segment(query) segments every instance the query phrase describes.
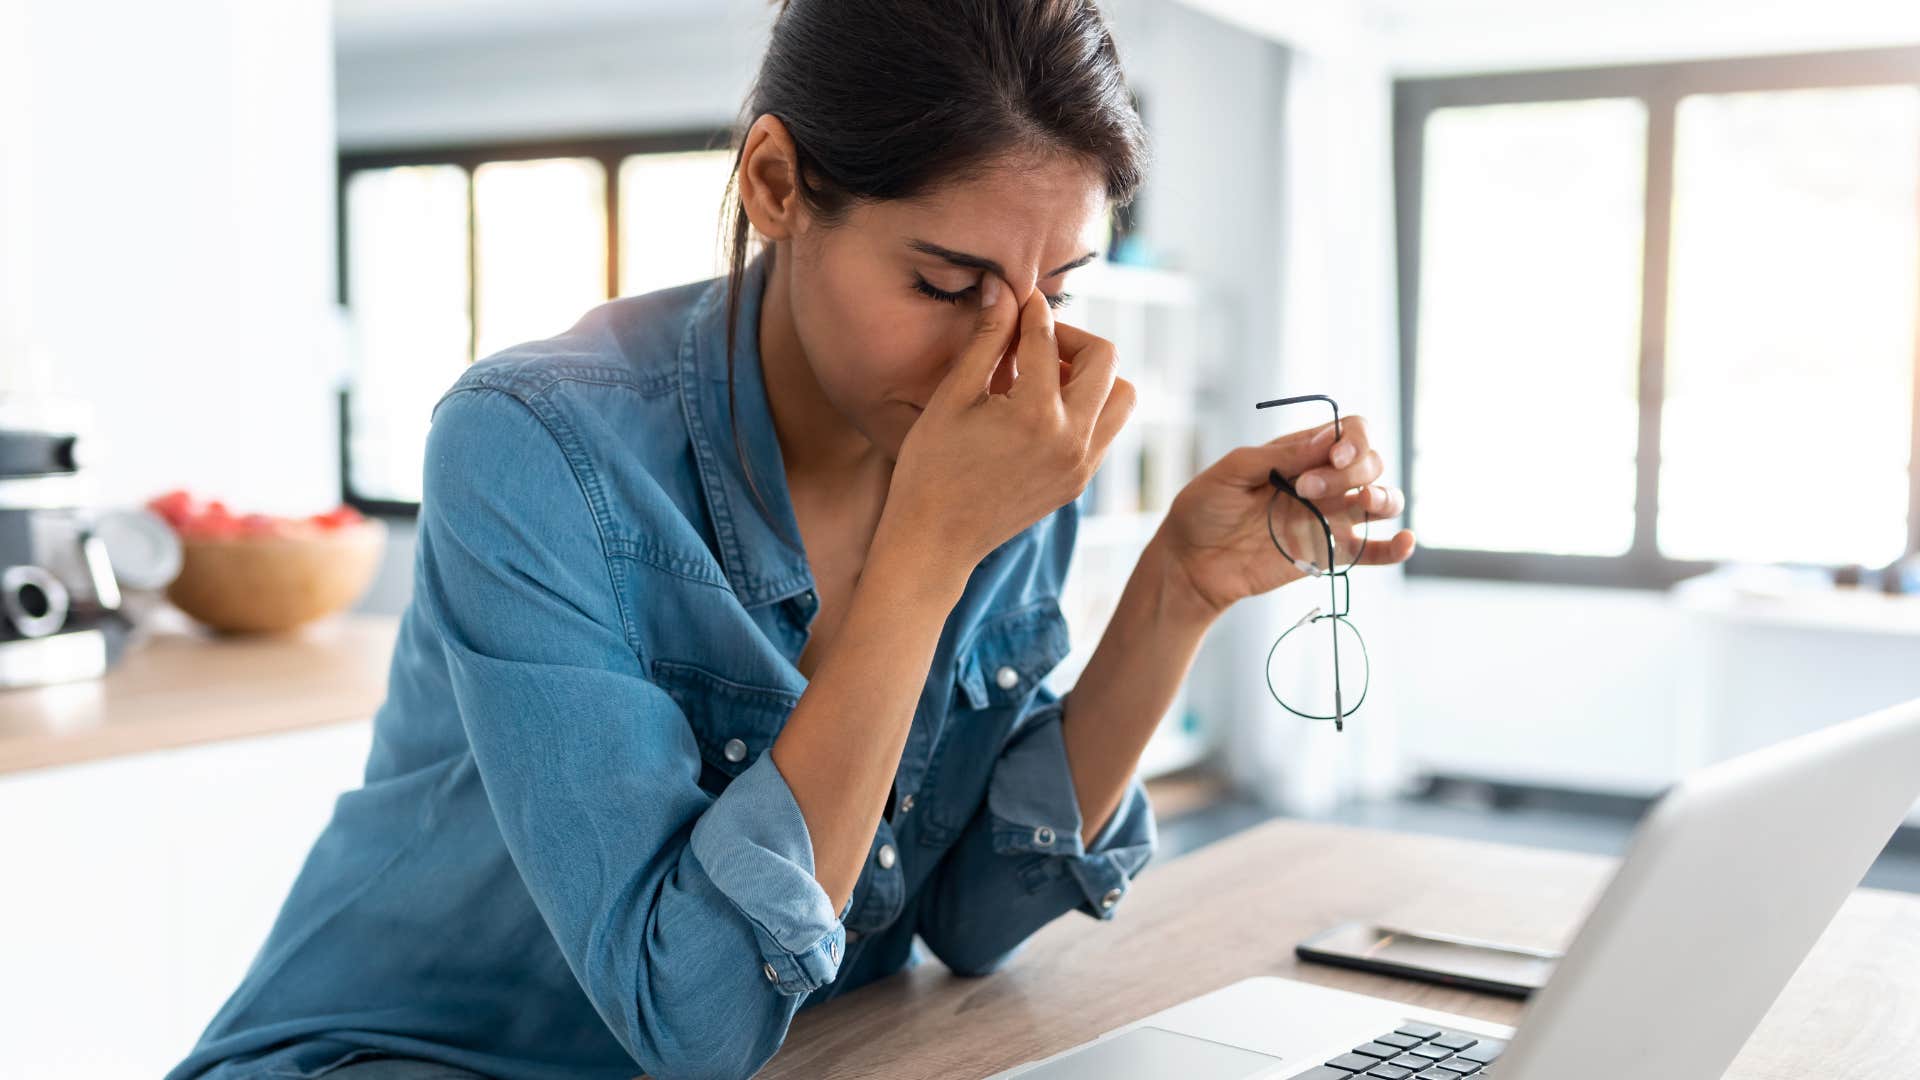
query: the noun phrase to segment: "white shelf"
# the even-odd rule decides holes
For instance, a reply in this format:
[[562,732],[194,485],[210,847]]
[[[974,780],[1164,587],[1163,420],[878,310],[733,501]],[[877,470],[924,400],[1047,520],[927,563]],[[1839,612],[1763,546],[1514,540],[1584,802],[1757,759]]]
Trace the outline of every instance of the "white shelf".
[[1072,290],[1077,298],[1097,298],[1123,301],[1134,304],[1195,307],[1201,303],[1202,293],[1192,279],[1177,272],[1100,260],[1088,264],[1075,272]]
[[1920,636],[1920,597],[1888,594],[1861,587],[1800,587],[1777,592],[1745,589],[1723,582],[1692,579],[1674,587],[1672,600],[1685,610],[1748,625],[1908,636]]
[[[1200,372],[1212,370],[1206,296],[1193,280],[1172,271],[1098,262],[1076,271],[1073,288],[1076,298],[1062,319],[1115,343],[1120,372],[1139,392],[1133,415],[1111,445],[1091,486],[1088,512],[1081,518],[1073,566],[1061,600],[1074,648],[1048,681],[1057,690],[1074,682],[1096,648],[1137,560],[1162,520],[1174,495],[1205,464],[1197,460],[1201,437]],[[1209,724],[1191,712],[1184,683],[1142,756],[1139,772],[1148,778],[1194,764],[1211,748]]]

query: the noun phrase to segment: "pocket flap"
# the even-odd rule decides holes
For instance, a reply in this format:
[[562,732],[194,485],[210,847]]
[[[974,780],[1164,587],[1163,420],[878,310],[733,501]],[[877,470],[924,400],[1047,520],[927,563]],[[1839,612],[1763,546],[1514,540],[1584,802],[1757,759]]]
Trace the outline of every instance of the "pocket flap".
[[657,658],[652,663],[653,680],[675,700],[685,714],[705,760],[731,777],[739,774],[769,748],[799,700],[799,695],[790,691],[734,681],[700,664]]
[[956,683],[971,708],[1013,705],[1026,699],[1072,649],[1067,622],[1055,597],[1045,597],[1014,610],[994,615],[980,624],[963,650],[956,668]]

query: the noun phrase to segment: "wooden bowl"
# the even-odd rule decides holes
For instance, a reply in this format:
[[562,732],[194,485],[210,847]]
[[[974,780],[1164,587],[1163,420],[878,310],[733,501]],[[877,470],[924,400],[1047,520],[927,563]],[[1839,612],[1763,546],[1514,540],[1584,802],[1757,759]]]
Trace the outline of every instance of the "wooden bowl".
[[306,536],[253,536],[211,539],[183,537],[181,573],[166,588],[167,599],[194,619],[218,631],[230,633],[275,632],[291,629],[347,608],[362,596],[378,568],[386,541],[386,524],[378,519],[368,519]]

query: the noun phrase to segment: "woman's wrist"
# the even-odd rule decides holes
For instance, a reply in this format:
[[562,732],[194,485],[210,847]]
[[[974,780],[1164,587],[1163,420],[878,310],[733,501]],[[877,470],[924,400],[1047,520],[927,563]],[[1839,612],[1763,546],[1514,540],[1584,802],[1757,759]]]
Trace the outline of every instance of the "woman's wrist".
[[884,511],[871,543],[860,577],[861,586],[871,581],[884,582],[881,593],[897,602],[917,602],[938,605],[941,612],[947,612],[958,602],[979,560],[949,544],[936,523],[915,521],[891,508]]

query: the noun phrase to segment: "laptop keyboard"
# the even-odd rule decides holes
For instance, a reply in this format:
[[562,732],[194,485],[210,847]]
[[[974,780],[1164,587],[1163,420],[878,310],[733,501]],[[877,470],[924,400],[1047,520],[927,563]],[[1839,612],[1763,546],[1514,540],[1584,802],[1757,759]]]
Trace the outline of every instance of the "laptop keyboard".
[[1506,1046],[1505,1042],[1418,1023],[1408,1023],[1325,1063],[1296,1076],[1292,1080],[1473,1080],[1500,1075],[1500,1070],[1491,1066]]

